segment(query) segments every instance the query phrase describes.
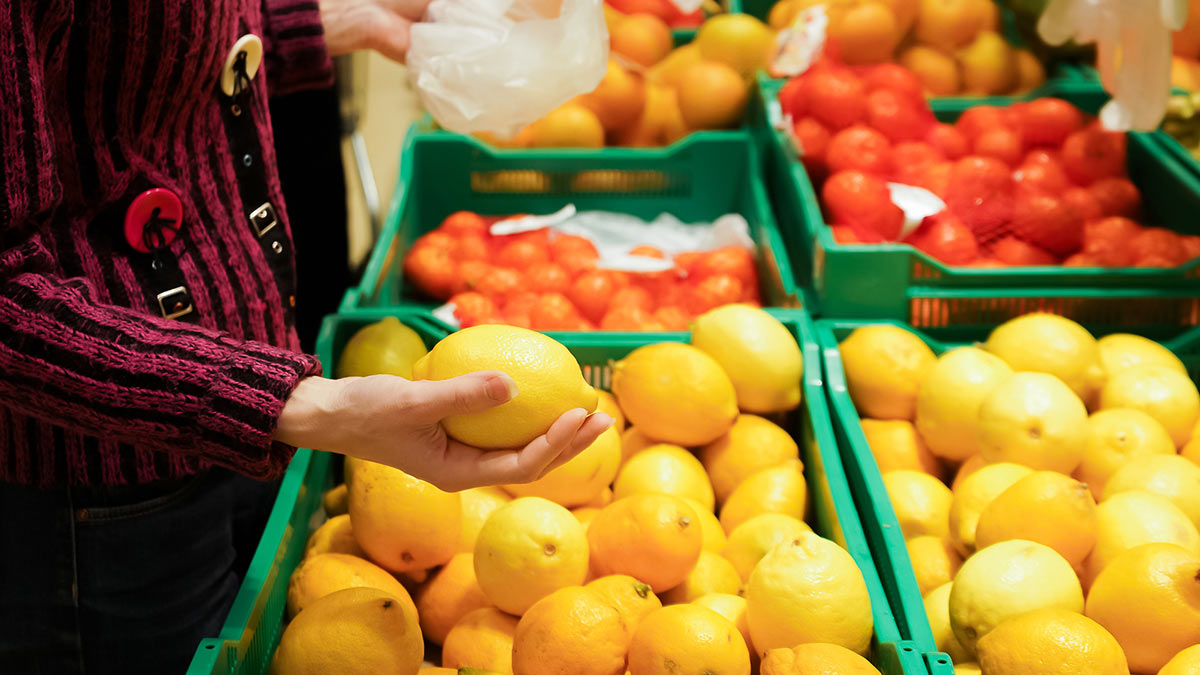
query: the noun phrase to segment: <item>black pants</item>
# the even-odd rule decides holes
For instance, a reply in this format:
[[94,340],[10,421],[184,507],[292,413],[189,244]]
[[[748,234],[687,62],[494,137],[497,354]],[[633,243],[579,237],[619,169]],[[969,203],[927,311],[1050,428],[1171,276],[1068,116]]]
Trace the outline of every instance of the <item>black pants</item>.
[[172,674],[185,672],[200,638],[217,636],[255,549],[277,489],[277,483],[262,483],[222,470],[212,470],[180,482],[115,489],[36,489],[0,483],[0,674]]

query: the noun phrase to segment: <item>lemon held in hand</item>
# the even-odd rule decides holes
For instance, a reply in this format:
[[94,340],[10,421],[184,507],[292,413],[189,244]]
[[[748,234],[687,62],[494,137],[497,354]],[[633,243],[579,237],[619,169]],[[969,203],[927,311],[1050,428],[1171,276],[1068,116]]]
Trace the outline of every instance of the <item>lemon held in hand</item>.
[[524,446],[546,432],[563,413],[578,407],[593,412],[597,404],[597,393],[583,378],[578,362],[565,346],[540,333],[512,326],[482,325],[458,331],[440,341],[430,353],[413,365],[413,377],[420,380],[443,380],[482,370],[499,370],[509,375],[516,384],[516,393],[508,402],[483,412],[446,417],[442,423],[448,434],[458,441],[483,449],[504,449]]

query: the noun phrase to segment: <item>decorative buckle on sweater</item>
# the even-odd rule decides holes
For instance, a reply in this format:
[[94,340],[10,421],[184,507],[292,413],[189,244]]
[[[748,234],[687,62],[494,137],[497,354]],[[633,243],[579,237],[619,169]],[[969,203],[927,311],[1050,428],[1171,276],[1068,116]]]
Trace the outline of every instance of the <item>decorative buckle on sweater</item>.
[[273,207],[270,202],[265,202],[249,214],[249,219],[257,237],[261,239],[265,234],[274,228],[277,224],[278,220]]
[[185,286],[179,286],[156,295],[162,316],[166,319],[175,319],[193,311],[193,305],[187,290]]

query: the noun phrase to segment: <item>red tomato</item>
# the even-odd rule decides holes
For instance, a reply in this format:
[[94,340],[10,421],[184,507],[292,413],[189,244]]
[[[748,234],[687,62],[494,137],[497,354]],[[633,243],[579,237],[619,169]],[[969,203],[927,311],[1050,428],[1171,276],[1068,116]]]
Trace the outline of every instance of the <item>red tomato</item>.
[[654,318],[653,314],[643,308],[634,306],[614,306],[604,315],[599,325],[601,330],[610,331],[645,331],[650,324],[661,325]]
[[599,321],[607,310],[613,297],[617,290],[616,285],[611,275],[603,271],[594,271],[579,276],[571,285],[567,294],[569,299],[575,304],[584,316],[594,321]]
[[1080,129],[1083,123],[1083,115],[1073,104],[1061,99],[1048,97],[1032,100],[1019,108],[1020,128],[1027,142],[1032,145],[1059,146],[1071,134]]
[[520,270],[525,269],[537,263],[549,262],[549,255],[547,249],[529,241],[514,241],[503,246],[496,254],[493,261],[495,264]]
[[663,306],[654,311],[653,318],[662,324],[666,330],[673,331],[685,331],[689,329],[689,324],[691,316],[683,308],[676,306]]
[[954,265],[961,265],[969,263],[977,258],[979,254],[978,244],[974,233],[952,214],[945,212],[927,218],[921,225],[906,241],[918,249],[947,264]]
[[1183,249],[1188,261],[1192,260],[1200,256],[1200,236],[1194,235],[1181,235],[1180,239]]
[[607,4],[623,14],[628,14],[644,13],[654,15],[670,25],[671,20],[680,14],[668,0],[604,0]]
[[532,264],[525,272],[527,288],[533,291],[546,293],[551,292],[565,292],[570,283],[570,278],[566,270],[561,266],[554,263],[547,262]]
[[1062,147],[1062,160],[1068,175],[1078,184],[1087,186],[1102,178],[1121,177],[1125,175],[1126,167],[1126,134],[1118,132],[1108,132],[1095,126],[1069,134]]
[[793,130],[796,140],[800,146],[797,150],[803,163],[808,170],[818,175],[823,175],[826,165],[826,156],[831,137],[830,132],[822,124],[812,117],[804,117],[795,123]]
[[945,200],[947,195],[951,175],[955,164],[949,160],[928,165],[916,176],[917,180],[913,184],[926,189]]
[[1041,161],[1036,160],[1032,161],[1028,155],[1025,162],[1013,172],[1013,178],[1019,191],[1026,192],[1037,192],[1054,195],[1059,195],[1070,189],[1071,183],[1065,171],[1055,159],[1048,157]]
[[647,290],[639,286],[629,286],[618,290],[611,298],[609,308],[628,307],[636,307],[648,312],[652,311],[656,305],[654,299]]
[[887,138],[879,132],[866,126],[857,125],[838,132],[830,141],[826,154],[826,161],[830,171],[834,173],[847,170],[857,170],[883,176],[891,171],[891,146]]
[[411,281],[424,293],[434,298],[443,300],[451,296],[458,278],[458,266],[452,258],[448,248],[416,245],[404,259],[404,276]]
[[862,82],[849,69],[839,68],[830,68],[805,75],[805,90],[804,97],[808,105],[808,109],[812,116],[832,130],[840,130],[862,121],[866,114],[866,92]]
[[414,250],[419,247],[442,249],[446,250],[453,254],[458,244],[456,236],[441,230],[434,230],[419,237],[413,246]]
[[1171,263],[1164,265],[1152,265],[1157,266],[1173,267],[1187,262],[1187,255],[1180,237],[1177,233],[1163,228],[1153,227],[1145,228],[1130,241],[1129,245],[1136,263],[1141,266],[1152,266],[1145,263],[1147,259],[1156,258]]
[[830,222],[843,223],[855,228],[861,239],[869,233],[891,240],[897,238],[904,221],[903,214],[899,207],[892,203],[887,185],[882,178],[857,171],[845,171],[833,174],[826,182],[822,190],[822,197],[830,218]]
[[1003,128],[1007,126],[1007,117],[1003,109],[993,106],[980,105],[970,108],[963,112],[956,122],[955,125],[968,141],[972,142],[981,134],[992,129]]
[[1141,232],[1143,228],[1137,223],[1125,217],[1110,217],[1090,222],[1085,226],[1083,252],[1107,267],[1115,267],[1130,266],[1135,262],[1136,256],[1132,247],[1132,242]]
[[893,142],[920,140],[927,134],[929,129],[936,121],[924,99],[901,93],[891,89],[877,89],[867,95],[867,123],[881,132]]
[[653,246],[647,245],[639,245],[629,251],[629,255],[648,257],[659,259],[665,259],[664,253],[659,249]]
[[493,300],[478,292],[463,292],[453,296],[448,300],[455,305],[454,314],[464,326],[473,325],[483,319],[498,315],[498,309]]
[[550,241],[550,256],[556,263],[562,257],[580,254],[598,255],[597,249],[589,239],[579,236],[567,234],[558,234]]
[[733,276],[746,285],[757,287],[757,274],[754,255],[750,250],[737,246],[726,246],[703,254],[697,261],[692,269],[691,278],[701,280],[710,276],[725,274]]
[[729,275],[717,275],[706,278],[695,285],[687,308],[697,316],[712,309],[728,304],[739,302],[743,294],[743,286],[737,278]]
[[474,235],[484,236],[488,233],[488,223],[484,218],[475,213],[467,211],[459,211],[448,216],[438,228],[442,231],[453,236]]
[[578,311],[572,303],[561,293],[545,293],[540,296],[530,313],[531,325],[534,330],[544,331],[573,330],[577,324],[579,317]]
[[830,229],[835,242],[839,244],[862,244],[864,242],[858,238],[853,228],[847,225],[831,225]]
[[453,293],[457,294],[473,290],[480,279],[492,269],[491,265],[483,261],[477,260],[469,260],[460,264],[455,282],[452,288]]
[[1065,267],[1103,267],[1099,259],[1089,254],[1080,252],[1072,255],[1065,259],[1062,264]]
[[483,261],[487,260],[490,252],[489,244],[484,236],[475,234],[466,234],[458,237],[454,250],[455,259],[461,262],[470,261]]
[[924,89],[921,80],[911,71],[895,63],[880,63],[866,68],[861,77],[868,92],[879,90],[888,90],[919,101],[924,101]]
[[1007,223],[1012,217],[1015,186],[1009,167],[996,158],[969,156],[957,161],[951,172],[946,192],[947,206],[985,242],[993,233],[995,229]]
[[524,280],[521,274],[515,270],[507,268],[493,268],[479,278],[474,287],[475,290],[497,301],[501,301],[510,294],[522,288],[524,284]]
[[1041,193],[1021,193],[1016,200],[1010,231],[1020,238],[1052,253],[1062,255],[1068,254],[1078,250],[1083,243],[1084,229],[1084,221],[1082,215],[1053,195]]
[[789,115],[795,120],[804,117],[808,111],[806,96],[808,90],[804,77],[794,77],[786,82],[780,89],[777,96],[782,114]]
[[970,145],[968,139],[955,126],[943,123],[935,123],[928,131],[925,139],[927,143],[936,148],[949,160],[956,160],[966,155],[969,151]]
[[1135,217],[1141,208],[1141,197],[1138,188],[1127,178],[1119,177],[1117,178],[1102,178],[1096,181],[1088,188],[1091,194],[1095,197],[1104,216],[1118,216]]
[[1053,255],[1046,251],[1012,236],[1008,236],[1001,239],[992,245],[992,253],[1000,261],[1008,265],[1023,266],[1043,266],[1056,264],[1057,260]]
[[1062,194],[1062,201],[1070,206],[1080,213],[1086,224],[1103,217],[1104,213],[1096,197],[1086,188],[1076,186],[1066,189]]
[[976,155],[993,157],[1000,160],[1010,166],[1016,166],[1022,159],[1024,152],[1023,143],[1020,134],[1010,129],[1004,128],[997,128],[982,132],[975,137],[974,150]]
[[897,144],[892,148],[891,157],[892,164],[895,168],[894,173],[896,181],[907,184],[915,184],[920,181],[926,170],[930,165],[942,162],[946,159],[941,152],[926,142],[916,141],[907,141]]

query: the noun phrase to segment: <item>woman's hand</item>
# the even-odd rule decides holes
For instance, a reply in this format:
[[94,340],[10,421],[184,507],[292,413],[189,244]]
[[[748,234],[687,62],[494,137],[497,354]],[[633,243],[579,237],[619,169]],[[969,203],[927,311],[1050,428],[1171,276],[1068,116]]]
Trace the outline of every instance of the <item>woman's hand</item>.
[[332,56],[336,56],[366,49],[372,49],[397,62],[403,63],[410,44],[410,31],[412,24],[420,20],[430,0],[320,0],[320,9],[327,49]]
[[510,400],[517,393],[514,381],[501,371],[483,371],[441,381],[411,381],[387,375],[332,380],[312,376],[301,381],[285,405],[274,438],[289,445],[332,451],[392,466],[450,492],[478,486],[532,482],[587,448],[613,421],[609,415],[577,409],[566,412],[542,435],[520,450],[485,451],[449,439],[439,421],[451,415],[481,412]]

